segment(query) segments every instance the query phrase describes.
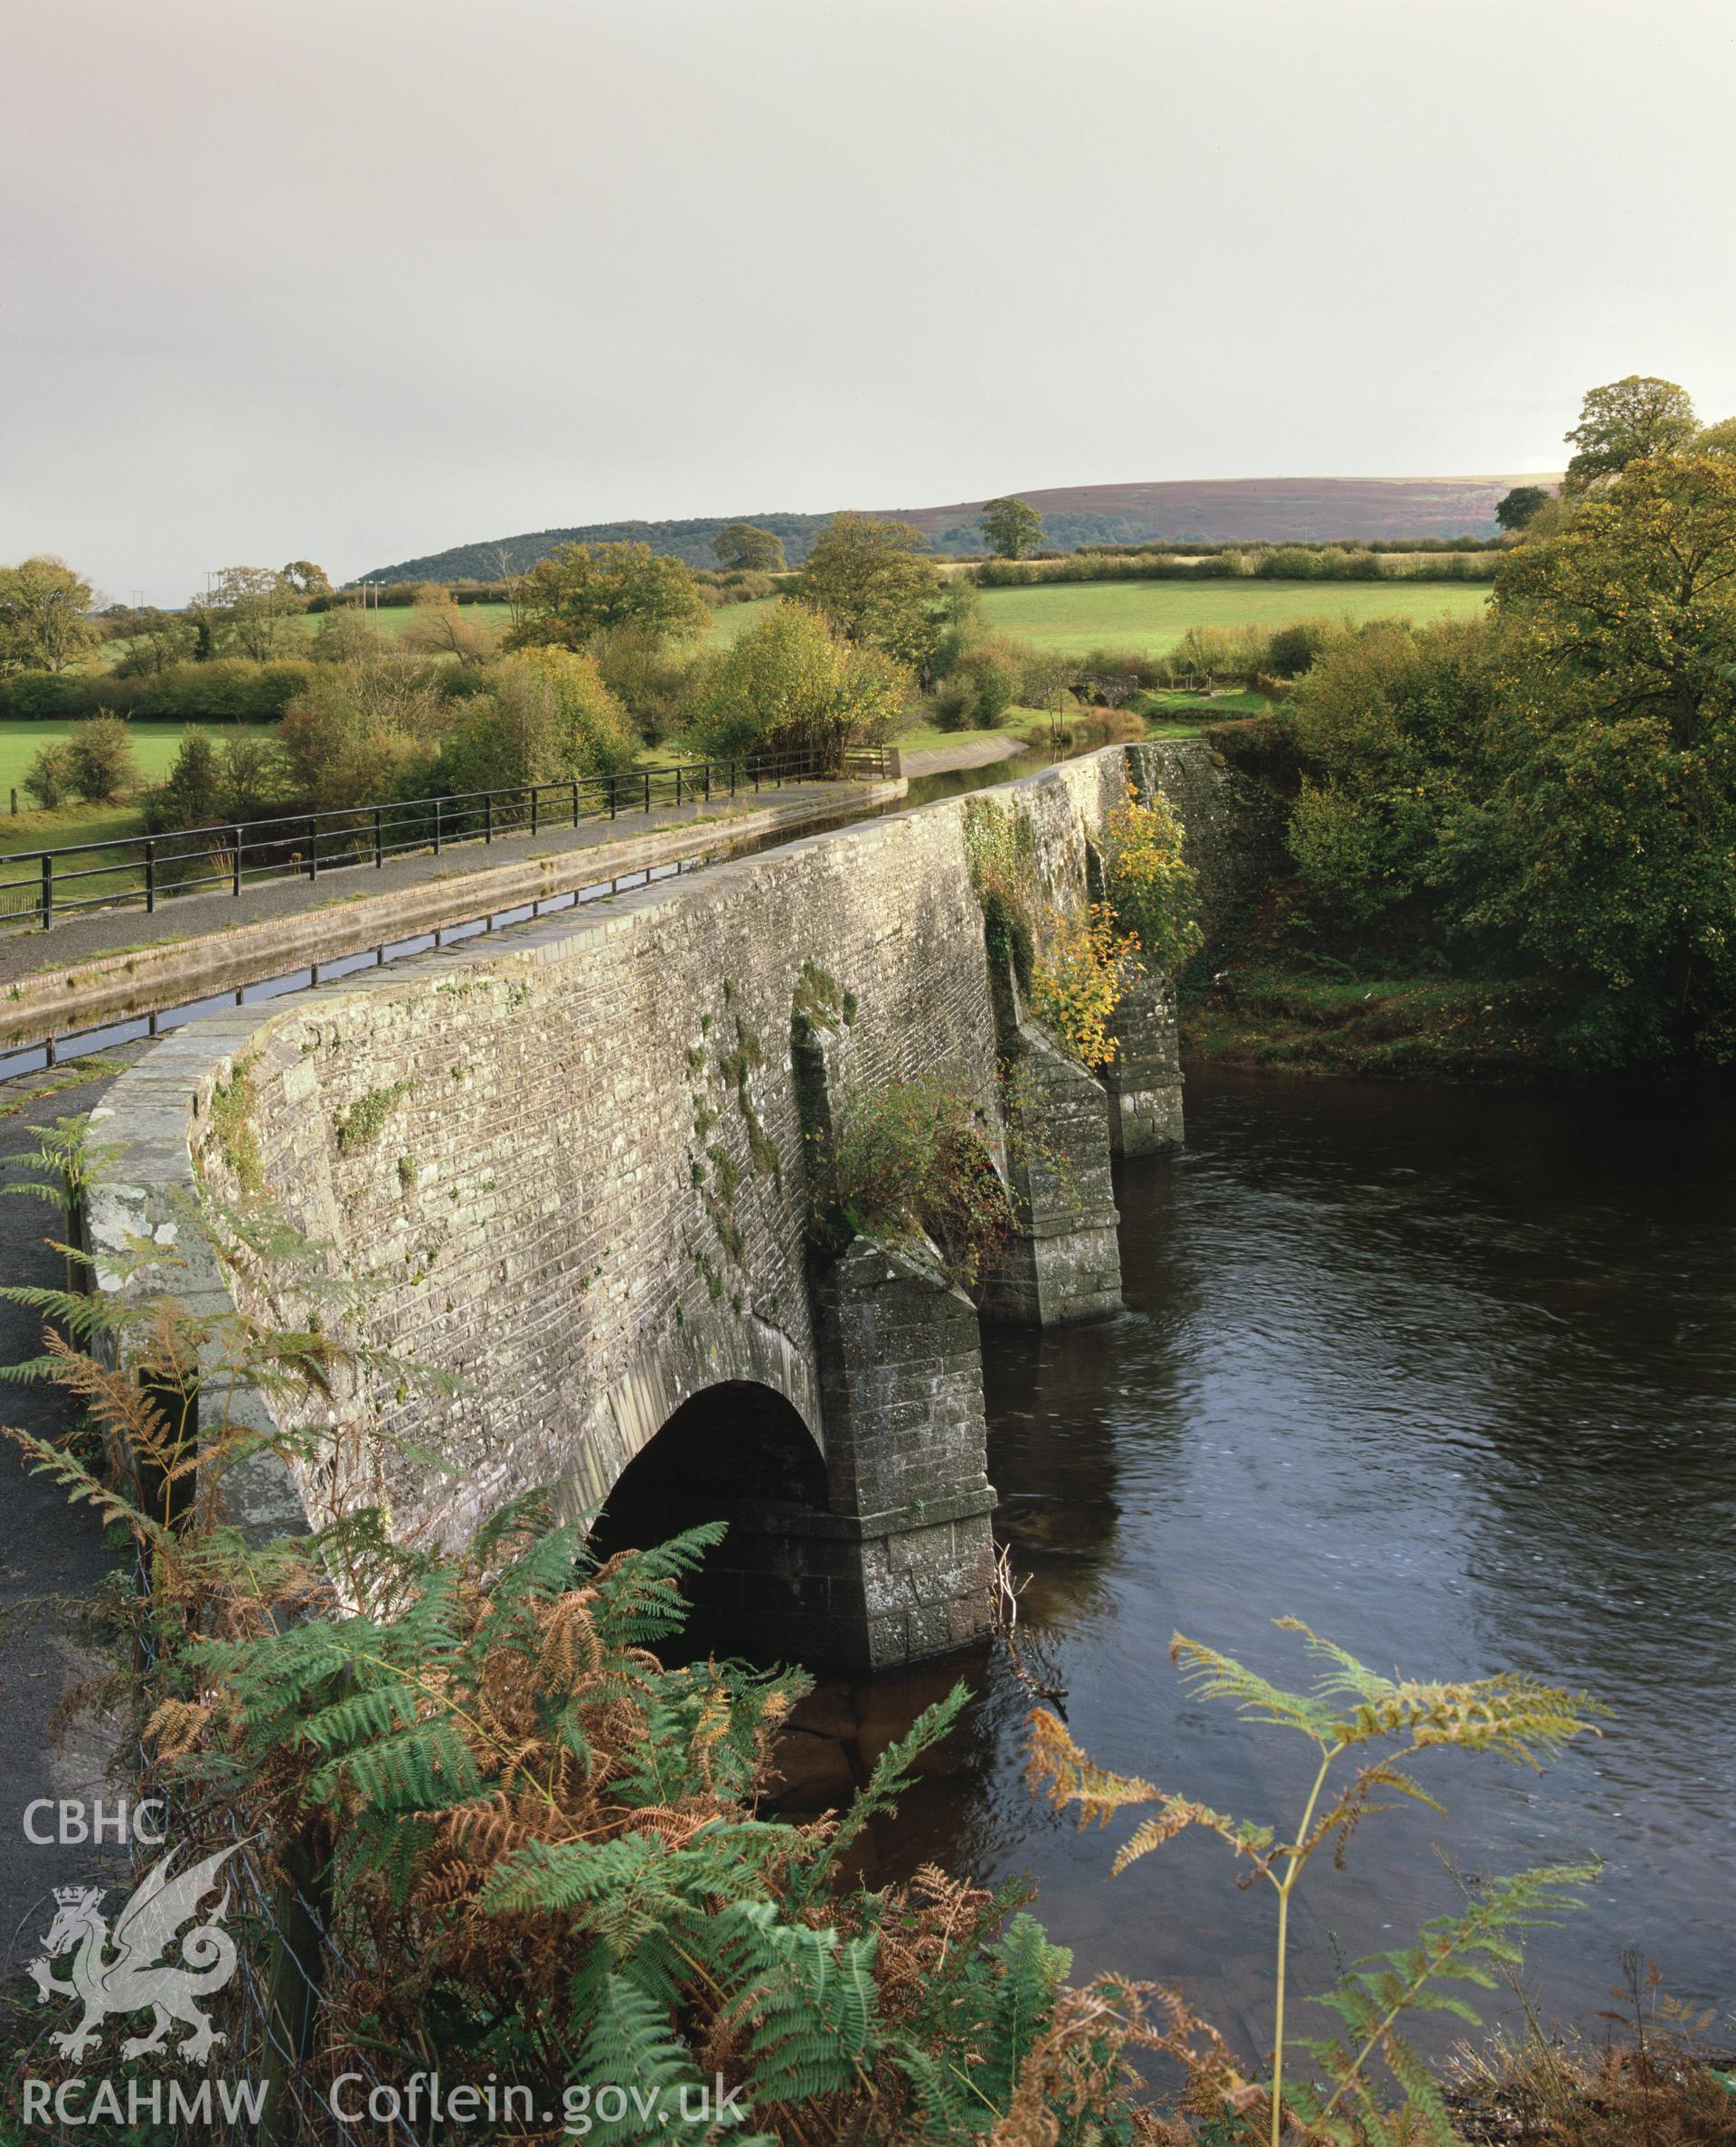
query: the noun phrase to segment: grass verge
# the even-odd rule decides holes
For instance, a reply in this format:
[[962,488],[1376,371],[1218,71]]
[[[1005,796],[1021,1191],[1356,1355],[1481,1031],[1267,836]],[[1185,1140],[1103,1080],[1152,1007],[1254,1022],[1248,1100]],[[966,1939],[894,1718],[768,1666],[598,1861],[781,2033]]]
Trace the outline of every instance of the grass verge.
[[1552,1005],[1539,987],[1504,979],[1326,974],[1304,963],[1269,960],[1195,975],[1184,982],[1181,1003],[1183,1050],[1218,1064],[1298,1072],[1393,1078],[1519,1081],[1534,1077],[1551,1031]]

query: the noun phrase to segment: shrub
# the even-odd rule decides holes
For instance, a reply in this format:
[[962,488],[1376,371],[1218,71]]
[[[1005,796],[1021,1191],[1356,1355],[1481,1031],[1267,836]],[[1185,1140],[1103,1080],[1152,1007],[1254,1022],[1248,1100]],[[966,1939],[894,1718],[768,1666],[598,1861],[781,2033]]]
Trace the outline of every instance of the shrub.
[[139,772],[126,724],[113,715],[92,716],[76,724],[67,742],[73,788],[79,797],[91,803],[105,803],[138,783]]
[[1030,989],[1033,949],[1032,893],[1034,882],[1034,844],[1030,822],[1022,815],[1010,813],[990,799],[974,796],[965,800],[960,830],[967,871],[985,919],[986,939],[991,960],[1010,966],[1022,988]]
[[151,832],[210,826],[222,817],[222,787],[217,751],[208,734],[192,730],[183,738],[166,779],[147,794],[145,803],[146,828]]
[[1325,648],[1344,630],[1327,616],[1312,616],[1288,621],[1271,629],[1267,637],[1261,669],[1280,677],[1294,677],[1308,670]]
[[906,709],[913,694],[913,679],[904,666],[874,648],[849,644],[833,633],[817,612],[785,600],[727,648],[703,663],[695,684],[692,724],[693,736],[713,754],[735,756],[767,751],[805,751],[823,766],[837,764],[847,746],[885,736]]
[[456,792],[472,792],[610,774],[631,765],[638,744],[624,711],[605,685],[590,656],[549,647],[492,665],[484,675],[485,688],[458,701],[437,770],[438,782]]
[[402,636],[402,645],[412,653],[432,657],[455,657],[461,665],[483,664],[499,652],[499,638],[484,620],[466,615],[441,587],[427,583],[418,591],[412,618]]
[[273,816],[295,801],[285,797],[286,768],[276,742],[242,732],[225,736],[220,742],[203,731],[192,730],[183,739],[168,774],[164,782],[145,793],[146,828],[154,833],[247,822]]
[[308,644],[311,660],[320,663],[349,663],[375,660],[388,653],[386,638],[361,610],[347,604],[326,610]]
[[24,777],[22,786],[43,810],[54,810],[66,802],[75,790],[75,769],[70,743],[63,740],[49,741],[38,749]]
[[1191,626],[1165,659],[1165,671],[1169,678],[1203,674],[1213,678],[1250,678],[1267,666],[1267,629],[1250,622],[1234,626]]
[[452,707],[422,665],[391,656],[377,662],[310,667],[310,683],[289,706],[276,737],[297,803],[313,809],[339,809],[428,793],[452,716]]
[[1202,946],[1197,877],[1183,858],[1183,830],[1177,816],[1160,793],[1142,804],[1129,785],[1126,799],[1110,812],[1104,826],[1102,849],[1106,889],[1117,924],[1136,938],[1141,960],[1149,968],[1175,971]]
[[624,707],[609,687],[594,657],[552,647],[529,651],[519,660],[552,695],[555,719],[555,775],[570,778],[596,777],[621,771],[634,763],[639,742]]
[[145,683],[136,705],[139,714],[199,720],[275,721],[284,714],[291,703],[312,686],[321,667],[299,659],[255,663],[240,657],[222,657],[202,663],[175,663]]
[[623,705],[642,739],[654,744],[685,733],[688,727],[697,673],[696,658],[687,648],[671,645],[637,627],[627,626],[604,631],[594,638],[587,651],[594,657],[605,685]]
[[839,1114],[814,1195],[816,1221],[823,1242],[838,1246],[855,1232],[906,1244],[924,1234],[939,1247],[948,1278],[969,1290],[993,1263],[1013,1223],[1011,1207],[985,1142],[982,1118],[967,1095],[938,1076],[858,1090],[848,1096]]
[[1110,1024],[1127,988],[1130,970],[1137,963],[1140,945],[1136,936],[1119,931],[1113,910],[1106,903],[1092,903],[1083,916],[1060,915],[1051,917],[1034,954],[1031,988],[1031,1008],[1064,1050],[1087,1068],[1100,1068],[1112,1063],[1117,1049]]

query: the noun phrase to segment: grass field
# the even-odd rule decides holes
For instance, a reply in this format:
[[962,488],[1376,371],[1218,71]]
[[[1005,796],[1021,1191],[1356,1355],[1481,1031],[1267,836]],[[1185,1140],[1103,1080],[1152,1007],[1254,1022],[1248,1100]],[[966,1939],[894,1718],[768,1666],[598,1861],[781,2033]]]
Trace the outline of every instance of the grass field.
[[[983,591],[982,605],[987,625],[1046,648],[1071,654],[1106,647],[1165,654],[1193,625],[1278,624],[1311,615],[1361,621],[1373,618],[1465,618],[1479,612],[1488,601],[1486,587],[1448,583],[1350,582],[1333,584],[1250,580],[1237,581],[1075,583]],[[713,645],[726,645],[764,614],[772,599],[722,608],[713,616],[710,637]]]
[[1271,627],[1303,617],[1320,616],[1360,621],[1375,618],[1466,618],[1480,612],[1487,602],[1487,589],[1474,585],[1441,584],[1282,582],[1249,580],[1238,582],[1213,581],[1196,585],[1172,582],[1077,583],[983,591],[983,611],[989,626],[1053,650],[1079,654],[1094,648],[1137,648],[1155,655],[1167,652],[1194,625],[1232,626],[1252,622]]
[[[67,721],[8,721],[0,723],[0,917],[31,907],[35,898],[36,867],[6,865],[4,857],[37,848],[64,848],[80,843],[99,843],[137,835],[141,828],[140,809],[126,798],[106,805],[69,804],[52,813],[31,809],[22,795],[17,816],[7,813],[11,790],[22,787],[24,775],[39,747],[51,739],[64,737],[73,726]],[[160,780],[167,772],[186,731],[199,729],[219,741],[241,730],[267,734],[272,725],[215,725],[141,721],[129,726],[135,756],[146,782]],[[130,873],[79,888],[80,894],[116,894],[137,876]],[[114,863],[112,857],[83,854],[57,862],[57,873]],[[5,884],[23,879],[26,887]]]
[[[0,847],[17,847],[9,840],[14,829],[27,820],[40,821],[49,817],[21,810],[17,822],[3,821],[11,788],[22,786],[28,766],[43,742],[67,737],[74,727],[72,720],[0,721]],[[190,730],[203,730],[217,742],[243,730],[268,735],[273,727],[269,724],[194,724],[168,721],[134,721],[127,725],[135,757],[146,782],[161,781],[174,761],[183,736]],[[21,809],[28,802],[21,797]]]

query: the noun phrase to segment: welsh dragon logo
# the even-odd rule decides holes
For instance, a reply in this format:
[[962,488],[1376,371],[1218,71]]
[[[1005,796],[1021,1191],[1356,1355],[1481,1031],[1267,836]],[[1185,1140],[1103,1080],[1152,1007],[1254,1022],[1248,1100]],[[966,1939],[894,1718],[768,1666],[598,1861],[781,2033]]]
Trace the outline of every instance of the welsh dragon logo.
[[[101,1910],[106,1889],[84,1886],[54,1889],[58,1913],[42,1941],[46,1952],[27,1966],[42,2002],[60,1995],[80,2000],[85,2012],[74,2029],[50,2037],[61,2054],[76,2061],[100,2039],[103,2021],[150,2009],[155,2016],[151,2031],[123,2042],[122,2056],[132,2058],[162,2050],[172,2021],[193,2030],[180,2040],[175,2055],[193,2063],[201,2063],[223,2038],[198,2008],[197,2000],[225,1987],[236,1970],[237,1947],[222,1923],[231,1901],[226,1881],[221,1900],[203,1920],[179,1938],[182,1965],[165,1963],[159,1958],[217,1886],[220,1868],[239,1845],[232,1844],[172,1875],[175,1851],[172,1849],[154,1865],[116,1917],[112,1932]],[[72,1953],[70,1981],[52,1974],[50,1961]]]

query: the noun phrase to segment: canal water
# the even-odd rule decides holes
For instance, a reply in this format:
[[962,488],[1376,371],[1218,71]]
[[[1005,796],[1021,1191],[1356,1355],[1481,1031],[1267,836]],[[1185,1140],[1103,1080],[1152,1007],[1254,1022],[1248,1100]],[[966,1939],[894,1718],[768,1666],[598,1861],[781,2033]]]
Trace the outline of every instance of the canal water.
[[[1307,1746],[1188,1698],[1167,1656],[1174,1630],[1227,1650],[1285,1684],[1308,1674],[1297,1641],[1269,1622],[1293,1614],[1381,1669],[1443,1679],[1517,1669],[1590,1691],[1611,1710],[1602,1738],[1585,1740],[1541,1776],[1495,1760],[1439,1754],[1419,1764],[1447,1816],[1411,1805],[1365,1821],[1341,1871],[1319,1867],[1297,1932],[1302,1990],[1323,1988],[1335,1959],[1396,1944],[1491,1871],[1596,1856],[1604,1872],[1571,1923],[1533,1935],[1526,1974],[1546,2015],[1591,2027],[1630,1945],[1657,1961],[1673,1991],[1730,2010],[1736,1996],[1736,1131],[1730,1113],[1632,1096],[1607,1102],[1196,1072],[1188,1083],[1186,1150],[1127,1167],[1118,1181],[1127,1310],[1111,1320],[1041,1334],[986,1329],[985,1357],[999,1533],[1030,1582],[1022,1613],[1080,1743],[1101,1763],[1285,1830],[1311,1774]],[[992,1878],[1027,1871],[1041,1887],[1036,1912],[1083,1975],[1109,1967],[1184,1985],[1231,2033],[1251,2040],[1269,2000],[1270,1892],[1238,1890],[1228,1849],[1191,1831],[1111,1881],[1108,1866],[1130,1821],[1089,1834],[1030,1798],[1019,1776],[1026,1695],[1001,1657],[966,1665],[979,1695],[966,1727],[877,1843],[882,1877],[932,1859]],[[926,1673],[816,1695],[814,1727],[854,1730],[858,1766],[938,1681]]]

